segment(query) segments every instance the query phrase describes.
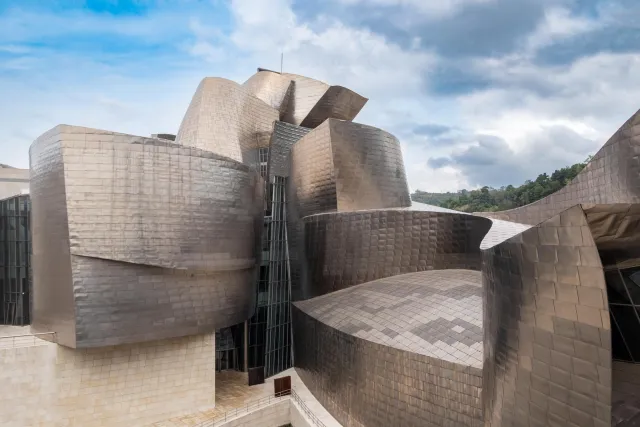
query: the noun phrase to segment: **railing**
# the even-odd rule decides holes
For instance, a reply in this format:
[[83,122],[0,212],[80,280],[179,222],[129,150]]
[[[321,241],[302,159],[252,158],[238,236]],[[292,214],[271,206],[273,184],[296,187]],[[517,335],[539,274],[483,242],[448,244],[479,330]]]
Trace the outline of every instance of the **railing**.
[[214,427],[219,426],[237,417],[248,413],[259,408],[263,408],[275,403],[287,400],[287,398],[295,400],[306,415],[317,427],[326,427],[324,423],[315,415],[300,396],[293,389],[284,391],[276,395],[272,395],[248,402],[244,405],[228,411],[211,419],[195,425],[194,427]]
[[242,414],[246,414],[253,410],[268,406],[274,403],[285,400],[289,397],[287,390],[277,395],[272,395],[248,402],[242,406],[235,408],[204,422],[195,425],[194,427],[214,427],[226,422]]
[[4,336],[0,336],[0,349],[20,348],[41,345],[46,345],[47,341],[56,343],[56,336],[55,332],[46,332],[44,333],[26,334],[22,335]]
[[316,416],[306,404],[302,398],[292,389],[291,392],[291,398],[296,401],[300,407],[309,419],[318,427],[326,427],[324,423]]

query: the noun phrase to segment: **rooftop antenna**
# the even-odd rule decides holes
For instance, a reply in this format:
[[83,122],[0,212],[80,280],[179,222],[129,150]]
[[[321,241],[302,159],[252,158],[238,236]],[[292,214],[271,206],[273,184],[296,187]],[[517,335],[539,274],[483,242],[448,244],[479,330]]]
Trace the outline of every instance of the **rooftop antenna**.
[[282,51],[281,54],[281,75],[283,71],[283,57],[284,55]]

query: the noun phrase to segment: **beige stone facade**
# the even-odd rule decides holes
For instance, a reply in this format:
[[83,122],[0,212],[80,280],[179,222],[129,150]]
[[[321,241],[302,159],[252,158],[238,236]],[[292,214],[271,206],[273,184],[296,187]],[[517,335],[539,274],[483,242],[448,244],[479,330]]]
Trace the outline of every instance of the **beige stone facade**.
[[119,346],[79,350],[71,349],[41,340],[34,340],[33,346],[10,345],[0,346],[0,418],[4,427],[80,427],[141,426],[190,412],[212,408],[215,404],[215,350],[214,335],[210,334]]

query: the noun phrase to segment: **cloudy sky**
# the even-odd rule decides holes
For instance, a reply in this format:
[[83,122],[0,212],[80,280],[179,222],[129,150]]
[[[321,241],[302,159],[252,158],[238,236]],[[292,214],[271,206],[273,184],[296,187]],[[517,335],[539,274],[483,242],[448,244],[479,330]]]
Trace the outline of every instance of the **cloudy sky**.
[[279,69],[280,52],[284,52],[284,70],[352,88],[370,99],[357,120],[392,132],[401,140],[411,188],[432,191],[515,184],[578,161],[595,152],[623,122],[640,108],[640,0],[97,0],[0,0],[0,162],[28,168],[28,145],[39,135],[60,122],[142,135],[161,132],[176,133],[183,114],[201,77],[220,76],[242,82],[259,67]]

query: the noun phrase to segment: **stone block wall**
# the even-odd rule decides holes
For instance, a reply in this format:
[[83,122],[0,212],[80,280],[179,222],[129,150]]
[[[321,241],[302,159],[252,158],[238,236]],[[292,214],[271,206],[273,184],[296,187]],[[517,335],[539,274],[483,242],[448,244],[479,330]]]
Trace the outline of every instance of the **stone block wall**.
[[77,426],[88,427],[143,426],[169,418],[215,406],[215,351],[214,334],[185,337],[135,344],[89,349],[71,349],[44,341],[37,342],[35,346],[19,348],[0,348],[0,418],[3,427],[58,427]]

